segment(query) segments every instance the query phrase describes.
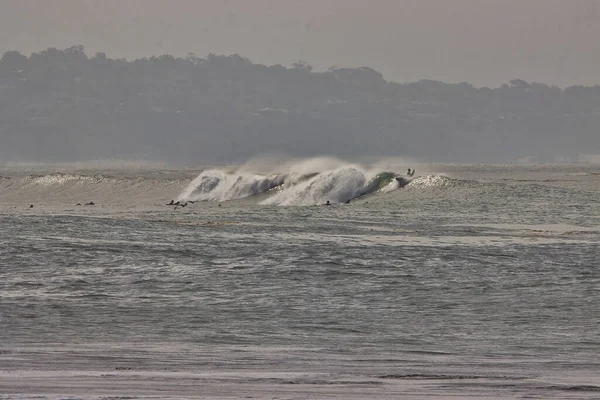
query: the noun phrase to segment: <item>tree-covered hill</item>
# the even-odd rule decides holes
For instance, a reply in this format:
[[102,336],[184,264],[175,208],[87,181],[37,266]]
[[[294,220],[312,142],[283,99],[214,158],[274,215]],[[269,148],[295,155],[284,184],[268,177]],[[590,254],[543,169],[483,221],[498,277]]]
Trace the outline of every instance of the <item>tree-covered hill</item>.
[[192,54],[180,59],[167,55],[130,61],[108,58],[102,52],[88,58],[81,45],[62,50],[51,48],[27,57],[15,51],[6,52],[0,60],[0,160],[68,161],[98,158],[141,158],[180,162],[232,162],[271,152],[283,152],[297,156],[336,155],[344,157],[365,156],[410,156],[439,161],[501,162],[528,156],[550,161],[558,157],[576,158],[578,154],[600,153],[600,86],[559,88],[543,84],[514,80],[497,88],[477,88],[467,83],[451,84],[426,80],[405,84],[386,81],[382,75],[370,68],[331,68],[325,72],[314,72],[308,63],[298,62],[290,67],[260,65],[238,55],[209,55],[202,59]]

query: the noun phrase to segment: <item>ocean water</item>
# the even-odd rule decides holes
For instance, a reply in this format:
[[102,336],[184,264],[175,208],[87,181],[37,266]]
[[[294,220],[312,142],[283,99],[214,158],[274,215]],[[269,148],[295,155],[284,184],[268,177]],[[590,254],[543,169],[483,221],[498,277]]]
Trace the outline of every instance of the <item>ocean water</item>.
[[[417,165],[414,178],[393,174],[406,171],[405,166],[363,166],[339,161],[308,160],[262,171],[248,167],[181,169],[134,168],[6,167],[0,168],[0,399],[162,399],[183,398],[230,399],[393,399],[488,398],[600,399],[600,166],[579,164],[512,166],[458,165]],[[172,199],[187,206],[166,206]]]

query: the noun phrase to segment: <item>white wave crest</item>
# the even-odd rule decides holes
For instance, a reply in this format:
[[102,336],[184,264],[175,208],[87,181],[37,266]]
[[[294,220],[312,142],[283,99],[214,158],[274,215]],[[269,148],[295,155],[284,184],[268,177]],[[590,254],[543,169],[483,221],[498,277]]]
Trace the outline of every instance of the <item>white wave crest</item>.
[[64,185],[68,183],[89,184],[97,184],[106,182],[109,183],[114,183],[118,181],[108,178],[102,175],[84,175],[64,173],[55,173],[41,176],[31,175],[24,180],[30,184],[43,186]]
[[458,185],[460,181],[441,175],[426,175],[428,176],[416,177],[409,182],[409,187],[424,187],[428,188],[445,187],[453,186]]
[[281,205],[285,206],[294,205],[307,205],[322,204],[328,201],[335,203],[340,203],[360,196],[363,192],[368,179],[366,173],[358,167],[354,166],[348,166],[321,173],[305,181],[289,187],[269,198],[261,202],[261,204],[272,205]]
[[283,175],[273,175],[267,176],[244,173],[240,173],[228,174],[219,170],[209,170],[203,172],[191,182],[189,186],[182,192],[178,198],[179,201],[220,201],[238,199],[265,192],[280,185],[285,181]]
[[[367,167],[357,164],[351,164],[335,158],[321,157],[308,159],[259,158],[251,160],[232,172],[216,169],[207,170],[201,173],[183,190],[177,199],[179,201],[223,201],[239,199],[268,192],[268,198],[264,196],[257,200],[264,205],[312,205],[323,204],[328,201],[332,203],[342,203],[370,193],[387,193],[414,183],[422,178],[414,178],[391,172],[398,169],[382,170],[377,167]],[[430,176],[420,182],[421,185],[434,185],[435,176]]]

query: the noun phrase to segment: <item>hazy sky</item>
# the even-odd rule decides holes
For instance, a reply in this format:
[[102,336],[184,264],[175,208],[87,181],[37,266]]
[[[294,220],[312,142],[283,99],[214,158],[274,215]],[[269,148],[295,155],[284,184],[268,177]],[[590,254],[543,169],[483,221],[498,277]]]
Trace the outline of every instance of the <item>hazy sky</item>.
[[370,66],[383,73],[386,79],[402,82],[429,79],[453,82],[467,81],[478,86],[495,86],[516,78],[562,86],[600,84],[600,0],[266,0],[0,0],[0,51],[18,50],[25,54],[51,47],[65,48],[77,44],[84,45],[89,56],[103,50],[111,57],[134,58],[167,53],[181,56],[191,51],[197,55],[238,53],[258,63],[287,65],[303,59],[320,71],[333,65],[351,67]]

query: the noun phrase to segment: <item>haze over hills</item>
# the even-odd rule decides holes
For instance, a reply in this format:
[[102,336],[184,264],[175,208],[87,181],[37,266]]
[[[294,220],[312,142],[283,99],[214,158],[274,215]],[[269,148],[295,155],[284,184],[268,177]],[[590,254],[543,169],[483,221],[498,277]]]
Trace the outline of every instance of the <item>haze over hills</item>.
[[356,68],[333,67],[325,72],[313,72],[309,64],[300,61],[289,67],[256,64],[237,54],[228,56],[211,54],[202,58],[191,54],[182,58],[165,55],[134,60],[112,59],[101,53],[89,58],[81,45],[61,50],[51,48],[28,56],[9,50],[0,60],[0,159],[11,161],[77,161],[98,158],[146,159],[182,163],[223,163],[241,161],[264,153],[281,152],[297,156],[335,155],[340,157],[389,156],[408,156],[430,161],[453,162],[509,162],[529,157],[539,161],[577,160],[580,154],[600,153],[600,86],[562,88],[517,79],[495,88],[475,87],[467,83],[453,84],[427,80],[410,83],[398,83],[385,80],[382,74],[368,67]]

